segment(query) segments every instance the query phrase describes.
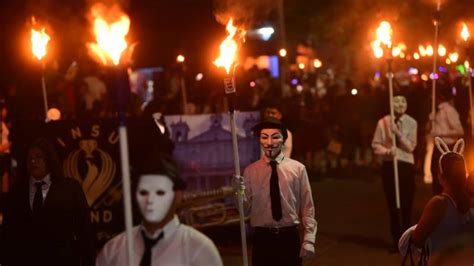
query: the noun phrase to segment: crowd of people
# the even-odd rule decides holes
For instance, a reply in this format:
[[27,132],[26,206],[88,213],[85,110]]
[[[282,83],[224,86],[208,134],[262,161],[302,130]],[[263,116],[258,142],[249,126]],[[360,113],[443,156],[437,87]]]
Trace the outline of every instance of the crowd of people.
[[[288,265],[301,265],[301,258],[314,256],[316,224],[310,180],[322,176],[348,177],[348,169],[375,169],[379,165],[390,218],[390,229],[395,250],[404,231],[409,230],[415,246],[421,247],[429,240],[434,243],[442,242],[448,238],[443,230],[473,229],[474,221],[465,217],[472,214],[474,194],[469,189],[465,161],[457,141],[464,137],[470,147],[468,90],[463,77],[440,73],[435,116],[431,115],[431,84],[415,75],[395,80],[393,104],[394,117],[390,116],[389,94],[386,80],[379,73],[358,84],[331,71],[308,73],[294,72],[286,83],[273,78],[268,70],[253,68],[236,72],[237,104],[239,111],[261,111],[262,122],[253,129],[262,149],[262,158],[245,169],[244,177],[251,224],[253,231],[253,265],[265,265],[269,260],[286,261]],[[18,180],[11,186],[2,178],[2,191],[8,191],[2,230],[2,243],[27,242],[34,257],[23,257],[16,253],[14,245],[5,245],[2,250],[14,249],[1,257],[5,265],[14,265],[19,261],[33,259],[71,265],[93,265],[94,261],[87,211],[88,207],[80,186],[58,172],[57,159],[44,139],[29,146],[26,171],[17,171]],[[134,229],[134,240],[139,248],[134,258],[142,265],[152,265],[154,260],[201,265],[219,265],[223,263],[212,241],[197,231],[180,223],[176,211],[184,186],[172,162],[164,159],[136,176],[135,200],[142,217],[142,223]],[[145,97],[140,90],[132,91],[128,100],[127,114],[130,118],[146,116],[156,112],[166,115],[227,112],[224,92],[214,79],[196,79],[181,68],[157,73],[143,85],[146,92],[152,86],[153,98]],[[49,107],[59,108],[63,119],[108,119],[117,117],[117,101],[106,72],[90,66],[83,69],[73,63],[65,75],[47,74]],[[1,154],[3,171],[8,173],[12,164],[9,155],[9,129],[30,119],[45,120],[45,115],[29,109],[39,107],[27,104],[34,99],[22,97],[16,84],[10,83],[3,89]],[[410,231],[416,175],[423,174],[423,166],[427,145],[426,136],[439,137],[437,149],[433,152],[431,165],[434,197],[428,204],[416,228]],[[125,265],[124,253],[115,253],[125,248],[125,237],[122,233],[107,243],[97,257],[97,265]],[[48,238],[43,251],[33,247]],[[274,244],[271,249],[279,251],[280,257],[275,257],[268,247],[269,242]],[[298,226],[304,231],[303,240],[299,239]],[[60,252],[52,253],[50,248],[60,246]],[[68,222],[57,225],[49,219]],[[187,94],[187,100],[183,101],[183,87]],[[57,191],[57,186],[65,186],[62,192]],[[43,231],[34,230],[38,226],[43,226]],[[394,183],[396,175],[400,183]]]

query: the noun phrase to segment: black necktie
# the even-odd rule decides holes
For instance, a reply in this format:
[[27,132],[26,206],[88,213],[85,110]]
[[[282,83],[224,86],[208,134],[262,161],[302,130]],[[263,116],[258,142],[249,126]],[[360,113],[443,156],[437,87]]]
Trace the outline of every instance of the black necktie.
[[281,220],[282,216],[281,204],[280,193],[278,175],[276,167],[277,167],[277,162],[275,161],[270,161],[271,169],[272,169],[270,181],[270,192],[271,202],[272,216],[275,221],[277,221]]
[[141,231],[144,242],[145,248],[142,258],[140,262],[140,266],[151,266],[151,250],[158,241],[163,238],[163,231],[156,239],[148,238],[146,235],[144,231]]
[[42,182],[37,182],[35,183],[36,189],[33,202],[33,213],[37,214],[40,210],[42,207],[43,203],[42,186],[45,185],[45,182],[41,181]]

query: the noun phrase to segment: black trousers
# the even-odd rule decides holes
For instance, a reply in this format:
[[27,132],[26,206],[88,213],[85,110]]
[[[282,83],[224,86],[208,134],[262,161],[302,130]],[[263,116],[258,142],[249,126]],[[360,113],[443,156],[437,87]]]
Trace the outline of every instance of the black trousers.
[[[433,195],[436,195],[441,194],[443,189],[439,181],[439,159],[441,155],[441,154],[436,146],[435,146],[433,150],[432,158],[431,163],[431,169],[433,182],[432,183],[433,191]],[[454,149],[454,144],[450,145],[447,145],[450,150]]]
[[415,174],[414,165],[407,163],[398,161],[399,186],[400,198],[400,212],[398,212],[396,204],[394,170],[393,161],[384,161],[382,165],[382,179],[383,187],[389,211],[390,221],[390,228],[394,246],[398,245],[398,241],[402,233],[411,226],[411,214],[415,191]]
[[252,266],[298,266],[302,265],[302,261],[299,255],[301,245],[300,242],[298,230],[296,226],[287,228],[283,231],[277,232],[272,232],[266,228],[253,228]]

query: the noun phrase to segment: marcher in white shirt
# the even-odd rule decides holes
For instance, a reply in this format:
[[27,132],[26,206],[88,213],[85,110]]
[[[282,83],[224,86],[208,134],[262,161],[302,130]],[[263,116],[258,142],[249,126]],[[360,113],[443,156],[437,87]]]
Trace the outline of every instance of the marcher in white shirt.
[[[447,144],[451,150],[454,146],[455,142],[464,135],[464,130],[461,123],[459,115],[453,105],[453,97],[451,89],[448,85],[439,89],[437,96],[439,105],[434,118],[430,117],[431,134],[432,138],[439,137]],[[440,153],[438,149],[434,149],[433,152],[431,164],[431,168],[433,183],[433,194],[438,195],[443,191],[439,181],[439,163]]]
[[[395,125],[390,115],[385,116],[379,120],[372,141],[372,147],[375,154],[381,156],[383,160],[382,167],[382,180],[384,192],[389,211],[391,233],[393,240],[392,252],[398,251],[398,241],[401,235],[411,224],[410,220],[415,190],[415,180],[414,157],[413,152],[417,143],[417,122],[410,116],[405,113],[407,109],[407,102],[405,96],[398,95],[393,98],[393,105],[395,117]],[[400,200],[400,212],[397,211],[395,191],[395,184],[393,158],[397,158]],[[397,147],[393,147],[392,136],[392,130],[395,134]]]
[[[254,266],[265,265],[301,265],[301,258],[308,258],[314,255],[314,249],[317,227],[317,223],[314,217],[315,213],[311,189],[305,166],[297,161],[285,156],[282,151],[282,147],[287,135],[286,127],[280,121],[273,119],[260,122],[253,130],[260,140],[260,144],[266,156],[249,165],[244,172],[244,178],[246,186],[246,199],[250,212],[251,225],[253,229],[253,249],[252,260]],[[299,238],[298,226],[302,226],[304,234],[302,244]]]
[[[175,211],[182,198],[182,192],[185,186],[183,180],[178,177],[177,168],[174,162],[169,158],[162,158],[144,167],[138,175],[138,182],[135,194],[135,198],[143,220],[141,224],[133,228],[133,242],[135,251],[134,258],[136,265],[144,266],[159,265],[219,266],[223,264],[217,249],[212,241],[202,233],[191,227],[180,223]],[[127,265],[126,233],[123,232],[111,240],[103,248],[96,259],[96,266],[114,266]]]

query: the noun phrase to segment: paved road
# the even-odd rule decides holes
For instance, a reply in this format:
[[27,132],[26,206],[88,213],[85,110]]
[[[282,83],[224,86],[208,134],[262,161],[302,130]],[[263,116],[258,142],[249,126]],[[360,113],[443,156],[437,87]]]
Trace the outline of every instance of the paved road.
[[[305,262],[305,265],[314,265],[323,266],[342,265],[361,266],[384,265],[388,266],[401,264],[401,256],[397,253],[389,253],[390,239],[387,211],[380,180],[373,177],[371,178],[348,178],[336,179],[328,178],[312,182],[313,194],[316,207],[316,218],[319,224],[316,242],[316,256],[310,261]],[[238,232],[236,227],[234,231],[227,229],[217,233],[219,240],[225,234],[227,241],[217,243],[224,260],[224,265],[242,265],[240,245],[238,241]],[[421,183],[421,177],[417,177],[417,190],[413,215],[413,224],[417,221],[425,204],[431,195],[431,187]]]

